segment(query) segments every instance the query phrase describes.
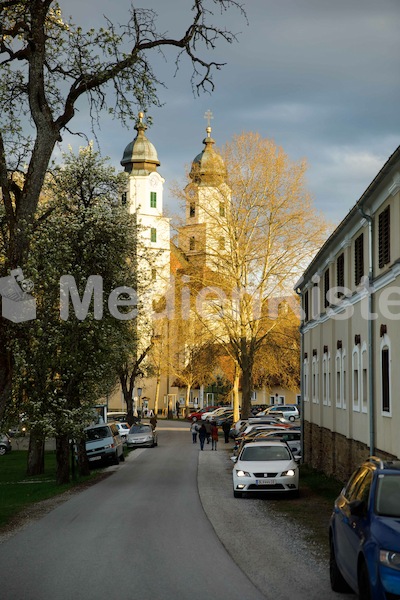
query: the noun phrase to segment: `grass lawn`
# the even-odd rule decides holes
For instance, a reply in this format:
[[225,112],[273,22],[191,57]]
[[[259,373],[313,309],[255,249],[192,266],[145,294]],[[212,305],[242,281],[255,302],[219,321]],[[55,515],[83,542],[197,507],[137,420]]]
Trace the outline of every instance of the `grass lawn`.
[[0,529],[6,525],[22,510],[29,505],[52,497],[83,483],[98,478],[99,470],[94,471],[87,477],[78,478],[70,483],[60,486],[56,484],[56,457],[54,451],[45,451],[45,474],[37,476],[26,476],[27,460],[27,450],[14,450],[10,453],[0,457]]

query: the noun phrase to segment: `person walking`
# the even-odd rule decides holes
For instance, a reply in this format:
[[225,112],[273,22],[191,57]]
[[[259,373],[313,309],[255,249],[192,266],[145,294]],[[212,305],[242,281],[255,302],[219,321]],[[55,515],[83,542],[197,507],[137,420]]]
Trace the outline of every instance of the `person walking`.
[[192,439],[194,444],[198,443],[197,442],[197,436],[199,428],[198,429],[197,420],[195,416],[191,425],[190,430],[192,434]]
[[200,450],[204,450],[204,445],[206,437],[207,434],[205,424],[204,426],[204,422],[199,429],[199,434]]
[[218,428],[216,424],[214,423],[212,423],[211,428],[211,434],[212,446],[212,450],[217,450],[218,434]]
[[209,444],[211,436],[211,423],[207,420],[205,420],[204,423],[204,425],[206,429],[206,434],[207,444]]
[[223,434],[224,432],[225,443],[228,443],[229,441],[229,433],[231,428],[231,424],[230,420],[226,419],[223,423],[222,426]]

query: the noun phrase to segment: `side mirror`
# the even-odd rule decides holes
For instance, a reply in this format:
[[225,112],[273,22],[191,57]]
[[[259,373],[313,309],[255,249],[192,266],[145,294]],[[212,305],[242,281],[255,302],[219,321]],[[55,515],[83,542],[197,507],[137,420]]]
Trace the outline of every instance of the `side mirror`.
[[231,456],[230,458],[232,462],[236,463],[237,461],[237,457],[235,456]]

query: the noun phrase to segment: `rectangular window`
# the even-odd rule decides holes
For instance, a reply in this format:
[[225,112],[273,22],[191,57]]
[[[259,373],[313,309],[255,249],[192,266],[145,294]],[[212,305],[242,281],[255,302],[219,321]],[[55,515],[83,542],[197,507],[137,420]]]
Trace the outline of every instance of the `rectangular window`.
[[190,202],[189,211],[189,216],[191,217],[195,217],[195,202]]
[[309,321],[309,293],[307,290],[304,295],[304,319],[306,322]]
[[121,202],[124,207],[127,203],[127,192],[123,192],[121,198]]
[[157,193],[155,192],[150,192],[150,207],[152,208],[156,208],[157,204]]
[[221,217],[225,217],[225,207],[224,203],[221,202],[219,205],[219,214]]
[[191,236],[189,240],[189,250],[195,250],[195,237],[193,236]]
[[324,277],[324,307],[326,308],[329,306],[329,302],[328,297],[329,299],[330,280],[329,267],[325,270]]
[[151,278],[154,282],[156,280],[157,276],[157,270],[154,268],[152,268],[151,271]]
[[[337,259],[336,265],[337,269],[337,287],[342,288],[344,288],[345,281],[344,280],[344,253],[342,253]],[[337,295],[343,295],[343,291],[342,291]]]
[[363,234],[362,234],[356,238],[354,245],[354,282],[357,287],[361,280],[364,275],[364,245]]
[[221,236],[220,238],[219,236],[218,246],[219,250],[224,250],[225,248],[225,238]]
[[383,348],[381,355],[381,367],[382,389],[382,412],[390,412],[390,397],[389,374],[389,348]]
[[157,240],[157,233],[156,228],[151,228],[151,234],[150,236],[151,242],[156,242]]
[[378,247],[379,263],[379,268],[383,268],[387,264],[390,262],[390,205],[384,211],[379,214],[379,231]]

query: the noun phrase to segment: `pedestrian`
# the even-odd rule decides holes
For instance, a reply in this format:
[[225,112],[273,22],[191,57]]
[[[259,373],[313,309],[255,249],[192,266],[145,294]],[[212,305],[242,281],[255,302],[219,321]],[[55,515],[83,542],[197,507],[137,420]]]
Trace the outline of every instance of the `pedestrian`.
[[209,444],[211,436],[211,423],[207,420],[205,420],[204,425],[206,429],[206,434],[207,444]]
[[211,428],[211,434],[212,446],[212,450],[217,450],[218,434],[218,428],[216,424],[214,423],[212,423]]
[[179,420],[180,409],[180,405],[179,401],[176,401],[176,415]]
[[199,434],[200,450],[204,450],[204,445],[206,437],[206,429],[204,424],[203,422],[201,426],[199,429]]
[[223,433],[224,433],[225,443],[228,443],[229,441],[229,433],[231,429],[231,423],[228,419],[224,421],[222,425]]
[[197,436],[199,428],[198,429],[197,420],[195,416],[191,425],[190,430],[192,434],[192,439],[194,444],[198,443],[197,442]]
[[150,424],[151,424],[153,430],[155,430],[157,423],[157,418],[153,415],[150,420]]

